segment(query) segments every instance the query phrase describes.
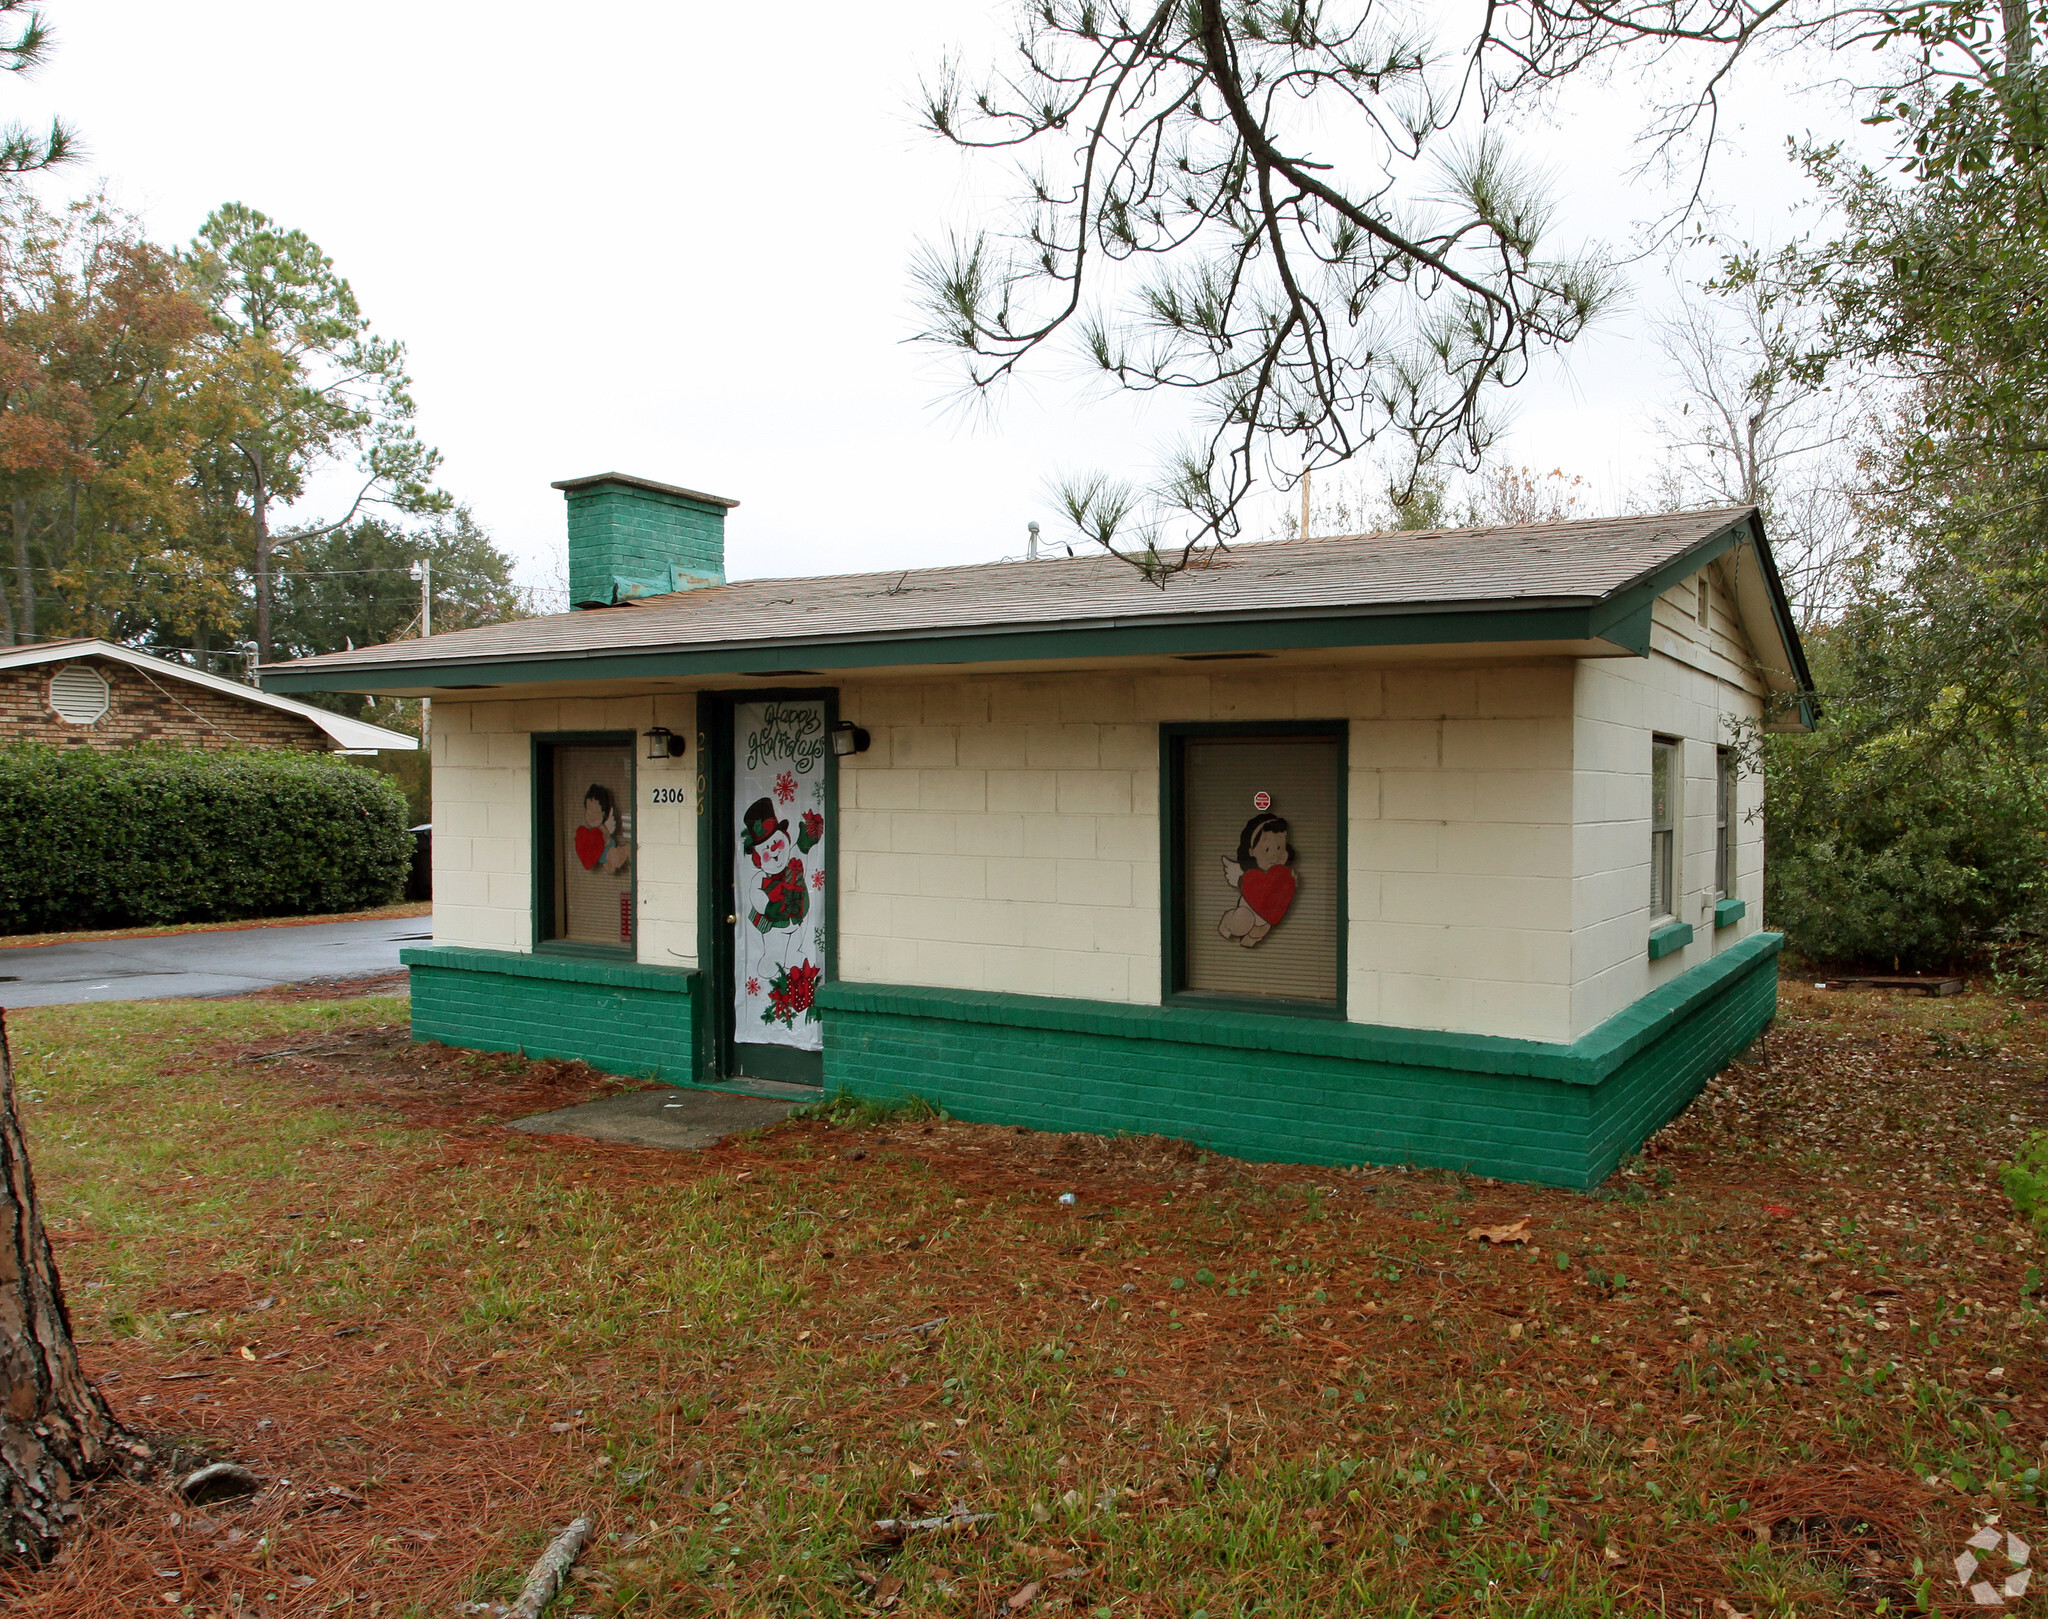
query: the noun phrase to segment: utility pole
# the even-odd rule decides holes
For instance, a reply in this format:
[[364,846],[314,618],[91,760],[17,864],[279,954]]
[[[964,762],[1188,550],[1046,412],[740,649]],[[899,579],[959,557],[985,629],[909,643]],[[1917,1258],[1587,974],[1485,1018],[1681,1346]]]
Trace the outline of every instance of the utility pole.
[[[424,558],[417,564],[421,586],[421,600],[420,621],[422,638],[431,637],[431,616],[432,586],[431,581],[431,560]],[[420,738],[422,748],[430,748],[430,699],[422,698],[420,709]]]

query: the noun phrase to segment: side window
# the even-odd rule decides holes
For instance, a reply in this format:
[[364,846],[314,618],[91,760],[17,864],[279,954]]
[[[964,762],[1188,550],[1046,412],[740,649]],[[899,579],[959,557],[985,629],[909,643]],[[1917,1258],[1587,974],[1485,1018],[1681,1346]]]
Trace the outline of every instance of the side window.
[[1716,898],[1723,899],[1732,897],[1737,881],[1736,841],[1738,820],[1736,808],[1736,788],[1739,772],[1736,750],[1722,746],[1717,751],[1716,841]]
[[1343,731],[1311,733],[1191,734],[1172,739],[1169,823],[1173,916],[1169,917],[1172,991],[1341,1009],[1345,855]]
[[629,952],[634,944],[636,850],[632,740],[628,738],[536,742],[536,792],[537,942]]
[[1682,813],[1679,801],[1681,789],[1679,744],[1676,739],[1659,736],[1652,738],[1650,863],[1651,869],[1650,909],[1653,918],[1674,916],[1677,910],[1675,829]]

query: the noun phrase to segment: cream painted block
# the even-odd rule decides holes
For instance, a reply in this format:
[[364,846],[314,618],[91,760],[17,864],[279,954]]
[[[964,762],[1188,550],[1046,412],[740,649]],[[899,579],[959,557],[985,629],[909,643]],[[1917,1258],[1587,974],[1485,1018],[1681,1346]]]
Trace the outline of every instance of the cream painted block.
[[1050,774],[1023,770],[991,770],[987,776],[987,807],[990,811],[1035,813],[1052,811],[1056,792]]
[[1009,679],[991,682],[989,720],[993,725],[1032,725],[1045,722],[1048,716],[1059,713],[1059,682],[1052,679]]
[[871,715],[870,728],[914,726],[923,724],[924,687],[916,685],[886,682],[859,688],[864,712]]
[[464,702],[452,702],[445,699],[435,699],[430,710],[430,734],[434,736],[458,734],[471,730],[471,714],[475,705]]
[[1088,817],[1058,817],[1050,815],[1032,815],[1024,818],[1024,855],[1031,859],[1053,861],[1066,858],[1095,858],[1098,852],[1096,842],[1096,820]]
[[1032,771],[1094,769],[1100,766],[1100,728],[1093,724],[1035,725],[1026,727],[1025,765]]
[[984,968],[991,983],[1010,993],[1050,996],[1058,992],[1054,958],[1043,950],[993,947],[984,951]]
[[1392,669],[1385,672],[1385,714],[1391,718],[1463,718],[1477,715],[1477,675],[1473,669]]
[[957,762],[959,766],[983,769],[1015,769],[1025,764],[1027,727],[1020,725],[985,725],[962,729],[957,742]]
[[950,729],[918,726],[891,728],[890,737],[892,767],[898,770],[952,769],[956,763],[956,733]]
[[979,990],[987,988],[984,953],[981,948],[948,941],[918,940],[915,946],[916,975],[913,982],[934,987]]
[[890,818],[890,849],[895,852],[909,854],[954,854],[959,820],[955,815],[906,812],[896,812]]
[[920,891],[923,857],[893,853],[862,851],[843,856],[842,871],[857,890],[864,893],[917,895]]
[[1447,824],[1437,829],[1442,870],[1505,876],[1534,875],[1569,877],[1576,868],[1573,856],[1573,828],[1557,824],[1509,824],[1476,822]]
[[1567,769],[1546,770],[1471,772],[1473,787],[1472,808],[1468,819],[1485,822],[1570,824],[1574,806],[1574,775]]
[[1399,1027],[1432,1028],[1551,1042],[1564,1042],[1570,1023],[1570,991],[1561,985],[1484,982],[1388,973],[1380,977],[1381,1020]]
[[1092,933],[1098,948],[1127,956],[1133,960],[1146,959],[1157,961],[1160,943],[1160,920],[1157,908],[1134,905],[1125,908],[1097,909],[1092,920]]
[[468,871],[474,869],[473,840],[467,837],[449,835],[437,831],[432,839],[431,848],[433,867],[436,874],[445,871]]
[[1347,873],[1347,913],[1351,926],[1349,938],[1356,939],[1360,925],[1378,921],[1381,915],[1382,874],[1376,870],[1363,869],[1355,860]]
[[[1211,691],[1212,718],[1219,721],[1235,720],[1256,721],[1297,717],[1297,686],[1289,676],[1271,677],[1232,676],[1215,678]],[[1321,712],[1304,717],[1330,717]]]
[[1354,769],[1348,773],[1347,788],[1347,815],[1355,828],[1361,824],[1382,818],[1382,791],[1379,771]]
[[856,889],[843,888],[837,897],[837,925],[842,938],[851,935],[889,936],[892,930],[893,905],[892,896]]
[[488,763],[492,768],[504,770],[530,770],[532,757],[532,742],[530,736],[522,733],[493,733],[488,736]]
[[985,771],[956,769],[946,770],[923,769],[918,771],[918,804],[920,809],[955,814],[981,812],[987,808],[987,775]]
[[1385,1021],[1381,1005],[1379,974],[1362,970],[1353,966],[1347,972],[1345,1015],[1348,1021],[1371,1024],[1381,1023]]
[[1483,770],[1563,770],[1573,766],[1573,723],[1568,715],[1551,718],[1496,719],[1449,722],[1443,726],[1441,763],[1448,768]]
[[1449,829],[1440,822],[1388,822],[1380,821],[1354,832],[1349,856],[1352,863],[1379,872],[1434,872],[1439,869],[1441,836]]
[[1329,687],[1338,704],[1334,712],[1343,716],[1363,720],[1381,718],[1385,711],[1385,677],[1381,671],[1347,668],[1334,670],[1329,677]]
[[1062,906],[1129,906],[1133,901],[1133,868],[1126,862],[1094,860],[1063,860],[1056,863],[1054,899]]
[[[1157,861],[1160,851],[1158,816],[1145,814],[1133,814],[1128,816],[1105,816],[1096,818],[1094,825],[1094,853],[1097,858],[1138,863]],[[1141,791],[1137,796],[1147,805],[1157,802],[1157,791],[1155,783],[1148,791]]]
[[1476,818],[1477,783],[1471,773],[1441,771],[1378,771],[1382,820],[1470,820]]
[[605,699],[593,697],[574,697],[558,699],[555,723],[545,728],[567,731],[600,731],[613,728]]
[[1381,720],[1355,720],[1350,727],[1351,762],[1355,768],[1386,769],[1435,769],[1443,765],[1444,723],[1438,720]]
[[529,872],[527,840],[491,839],[480,838],[472,841],[472,869],[515,874],[524,876]]
[[1023,917],[1018,906],[991,900],[961,900],[951,902],[952,937],[984,945],[1021,947],[1024,939]]
[[506,703],[503,723],[494,728],[513,733],[544,733],[566,729],[561,720],[561,701],[556,699],[524,699]]
[[864,810],[913,810],[917,808],[918,780],[916,771],[891,769],[850,772],[841,778],[842,784],[851,786],[854,806]]
[[531,903],[532,883],[530,874],[523,872],[503,871],[490,873],[488,879],[487,902],[494,908],[525,912]]
[[1475,671],[1475,711],[1480,717],[1507,718],[1550,716],[1565,717],[1573,714],[1576,670],[1570,661],[1484,667]]
[[1532,877],[1476,876],[1438,871],[1433,873],[1384,872],[1382,890],[1382,919],[1387,923],[1408,923],[1490,929],[1513,927],[1554,928],[1568,933],[1571,923],[1571,880],[1568,876]]
[[1130,677],[1110,677],[1080,676],[1062,682],[1059,689],[1058,719],[1063,723],[1131,723],[1137,718],[1134,682]]
[[1055,812],[1061,815],[1128,815],[1135,809],[1130,772],[1096,770],[1092,771],[1060,771],[1055,774]]
[[1182,676],[1139,676],[1135,682],[1134,718],[1140,721],[1189,723],[1207,721],[1212,717],[1210,703],[1210,680],[1207,676],[1186,675]]
[[915,892],[932,897],[980,899],[986,897],[986,862],[981,856],[917,856],[918,884]]
[[986,894],[989,899],[1013,903],[1027,903],[1051,900],[1054,888],[1054,868],[1047,860],[992,857],[986,861]]
[[1159,727],[1151,724],[1105,724],[1100,731],[1100,765],[1106,769],[1129,769],[1156,773],[1160,758]]
[[529,794],[524,791],[522,782],[522,790],[517,798],[487,802],[480,806],[486,814],[489,835],[495,838],[509,839],[523,846],[530,841],[532,812]]
[[641,741],[638,734],[653,724],[653,698],[649,693],[631,696],[616,696],[602,699],[600,728],[609,730],[630,729],[636,733],[636,744]]
[[1126,958],[1103,953],[1059,952],[1054,957],[1054,993],[1062,996],[1119,1001],[1131,1001],[1131,965]]
[[450,768],[463,769],[487,767],[491,761],[491,739],[488,734],[456,733],[446,737],[446,749],[443,761]]
[[1427,975],[1452,980],[1570,985],[1572,960],[1570,931],[1500,927],[1434,926],[1382,921],[1354,941],[1360,967],[1385,974]]
[[885,850],[889,848],[891,812],[842,808],[839,817],[840,845],[842,852],[869,850]]
[[486,836],[490,831],[488,807],[484,804],[457,800],[436,807],[440,818],[437,827],[454,836],[469,837]]
[[489,906],[491,874],[483,871],[443,869],[437,866],[435,872],[435,899],[437,908],[443,904],[456,908],[483,908]]
[[1016,814],[961,814],[955,818],[958,852],[976,852],[990,857],[1011,858],[1022,856],[1024,843],[1024,817]]
[[965,727],[987,725],[989,715],[989,686],[978,682],[949,682],[922,688],[922,723],[926,726]]

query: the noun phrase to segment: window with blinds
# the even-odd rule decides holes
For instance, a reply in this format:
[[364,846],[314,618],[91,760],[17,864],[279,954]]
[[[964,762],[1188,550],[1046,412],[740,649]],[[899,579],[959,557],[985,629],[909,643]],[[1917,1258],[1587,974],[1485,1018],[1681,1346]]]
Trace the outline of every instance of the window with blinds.
[[1175,738],[1171,772],[1177,945],[1173,987],[1178,991],[1341,1007],[1344,904],[1343,733],[1339,730],[1282,734],[1191,734]]
[[630,951],[634,943],[635,877],[633,751],[629,741],[543,744],[539,761],[545,774],[541,792],[547,818],[540,841],[550,881],[548,914],[541,920],[543,940]]
[[1679,745],[1675,739],[1660,736],[1652,738],[1651,779],[1651,883],[1650,906],[1652,918],[1674,916],[1677,911],[1675,833],[1680,788]]

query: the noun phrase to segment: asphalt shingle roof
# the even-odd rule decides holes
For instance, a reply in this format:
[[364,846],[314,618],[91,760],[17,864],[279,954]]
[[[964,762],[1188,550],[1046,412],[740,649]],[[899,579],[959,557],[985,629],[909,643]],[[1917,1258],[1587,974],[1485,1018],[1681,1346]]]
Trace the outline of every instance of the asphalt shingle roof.
[[804,578],[754,579],[647,598],[619,607],[575,611],[336,653],[268,667],[303,672],[604,653],[848,642],[981,632],[1123,626],[1173,619],[1212,620],[1592,604],[1613,595],[1696,546],[1750,519],[1751,507],[1732,507],[1666,515],[1357,536],[1235,546],[1157,587],[1118,559],[1101,555]]

